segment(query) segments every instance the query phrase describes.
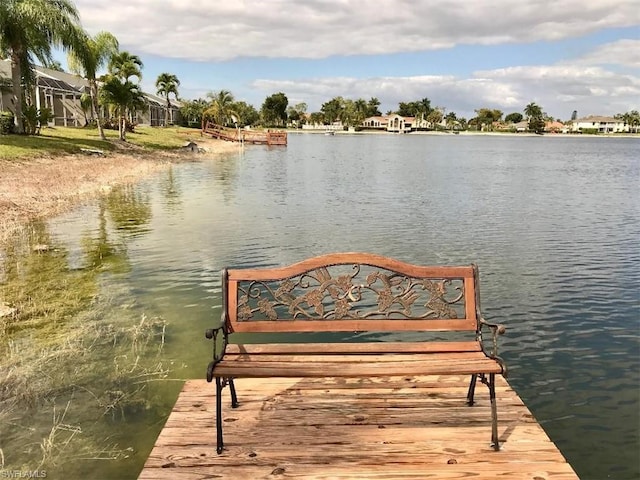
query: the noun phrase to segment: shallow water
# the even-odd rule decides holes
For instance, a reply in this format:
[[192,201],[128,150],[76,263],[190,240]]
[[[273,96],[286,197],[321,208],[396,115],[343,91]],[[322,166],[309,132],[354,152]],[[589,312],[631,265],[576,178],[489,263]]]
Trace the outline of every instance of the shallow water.
[[[5,267],[0,286],[5,295],[31,262],[48,262],[70,292],[83,287],[77,295],[82,305],[58,320],[58,331],[76,331],[79,324],[98,329],[101,340],[85,356],[79,379],[55,379],[71,386],[3,419],[0,444],[6,463],[34,470],[42,456],[39,444],[51,431],[54,404],[58,412],[71,402],[63,423],[81,428],[65,446],[62,435],[47,464],[49,478],[136,478],[177,395],[181,379],[203,377],[211,349],[202,332],[220,321],[220,269],[226,266],[268,266],[288,264],[318,254],[336,251],[368,251],[419,264],[480,264],[483,313],[487,318],[507,324],[507,335],[501,339],[502,354],[510,369],[510,382],[582,479],[634,479],[640,477],[640,248],[640,142],[636,139],[588,138],[424,136],[338,136],[290,135],[288,148],[247,147],[243,152],[220,159],[180,165],[134,188],[116,189],[107,198],[36,227],[5,254],[6,264],[21,265],[20,275]],[[49,329],[9,332],[14,344],[41,345]],[[127,399],[108,409],[115,392],[123,392]],[[30,245],[50,244],[51,251],[33,253]],[[152,379],[132,384],[131,377]],[[46,283],[34,272],[33,283]],[[133,331],[143,318],[147,323]]]

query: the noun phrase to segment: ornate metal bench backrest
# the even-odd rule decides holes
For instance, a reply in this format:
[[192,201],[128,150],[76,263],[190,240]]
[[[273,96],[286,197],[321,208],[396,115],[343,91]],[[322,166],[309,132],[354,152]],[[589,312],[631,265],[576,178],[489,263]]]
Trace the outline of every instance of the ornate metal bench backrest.
[[412,265],[376,255],[353,253],[342,253],[313,258],[284,268],[264,269],[232,269],[223,271],[224,298],[225,302],[223,315],[228,333],[235,332],[374,331],[399,330],[477,330],[476,291],[477,268],[473,266],[455,267],[427,267]]

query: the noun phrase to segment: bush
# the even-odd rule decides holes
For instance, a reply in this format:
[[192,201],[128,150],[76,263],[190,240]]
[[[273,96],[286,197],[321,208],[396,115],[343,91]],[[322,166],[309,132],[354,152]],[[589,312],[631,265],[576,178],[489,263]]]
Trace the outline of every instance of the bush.
[[9,111],[0,111],[0,135],[5,135],[13,133],[14,129],[14,114]]
[[[102,125],[103,129],[114,130],[119,131],[119,121],[116,117],[111,119],[104,119]],[[128,132],[134,133],[136,125],[138,124],[130,122],[128,119],[125,119],[125,131]]]
[[46,126],[53,118],[53,114],[50,108],[37,109],[34,105],[28,105],[24,107],[23,114],[25,125],[25,133],[28,135],[39,135],[41,126]]

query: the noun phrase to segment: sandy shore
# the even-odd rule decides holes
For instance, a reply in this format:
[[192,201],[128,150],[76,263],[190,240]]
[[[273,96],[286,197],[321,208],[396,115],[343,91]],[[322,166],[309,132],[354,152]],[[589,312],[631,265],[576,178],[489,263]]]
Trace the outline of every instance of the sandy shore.
[[107,154],[101,157],[82,155],[74,155],[36,158],[32,160],[0,160],[0,245],[30,220],[46,217],[60,213],[107,191],[113,186],[119,184],[133,183],[151,174],[167,168],[170,164],[188,161],[197,161],[212,156],[235,152],[239,148],[239,144],[204,138],[197,138],[198,145],[205,153],[162,151],[151,152],[138,148]]

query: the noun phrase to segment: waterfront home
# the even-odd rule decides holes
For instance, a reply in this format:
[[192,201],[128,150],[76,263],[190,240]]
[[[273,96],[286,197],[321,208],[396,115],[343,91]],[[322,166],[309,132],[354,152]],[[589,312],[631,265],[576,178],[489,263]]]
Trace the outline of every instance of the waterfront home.
[[529,124],[528,120],[522,120],[522,121],[512,124],[511,127],[515,129],[516,132],[527,132],[529,128],[528,124]]
[[545,132],[554,133],[567,133],[568,131],[567,127],[562,123],[558,121],[546,121],[545,124],[544,130]]
[[[35,65],[34,70],[36,81],[34,100],[36,109],[49,108],[54,116],[48,126],[61,126],[80,127],[85,125],[92,113],[83,111],[80,100],[83,93],[89,93],[89,85],[87,80],[80,76]],[[133,114],[134,123],[152,126],[163,126],[165,121],[166,100],[149,93],[144,92],[146,108]],[[13,110],[12,93],[9,89],[3,88],[0,94],[0,110]],[[0,77],[6,85],[11,85],[11,65],[9,60],[0,60]],[[179,121],[179,112],[180,102],[172,99],[169,114],[169,124]]]
[[571,132],[594,131],[600,133],[621,133],[630,131],[629,125],[624,120],[606,116],[590,116],[578,119],[572,121],[571,128]]
[[[165,99],[149,93],[143,92],[147,109],[135,112],[134,121],[135,123],[143,125],[156,126],[165,126],[165,113],[167,109],[167,103]],[[168,124],[172,125],[179,122],[180,118],[179,108],[183,105],[177,100],[173,99],[170,101],[171,107],[169,110],[169,120]]]
[[[390,114],[392,115],[374,116],[368,117],[363,120],[361,126],[366,129],[371,129],[390,132],[393,133],[407,133],[418,130],[424,130],[435,127],[426,120],[423,115],[419,117],[406,117],[396,114]],[[439,124],[444,127],[444,121]]]
[[365,119],[362,123],[362,127],[368,129],[386,130],[388,125],[388,116],[373,116]]
[[[83,126],[85,122],[85,115],[80,105],[80,98],[83,93],[88,93],[89,89],[88,83],[84,78],[64,72],[55,71],[44,67],[36,66],[33,71],[36,80],[33,100],[37,109],[49,108],[54,116],[48,126]],[[0,109],[13,111],[13,95],[11,89],[11,65],[9,60],[0,60],[0,76],[4,79],[3,84],[7,87],[2,89],[2,95],[0,103]]]
[[394,133],[407,133],[411,132],[413,123],[414,123],[415,119],[414,117],[404,117],[397,114],[394,114],[388,117],[387,131]]

